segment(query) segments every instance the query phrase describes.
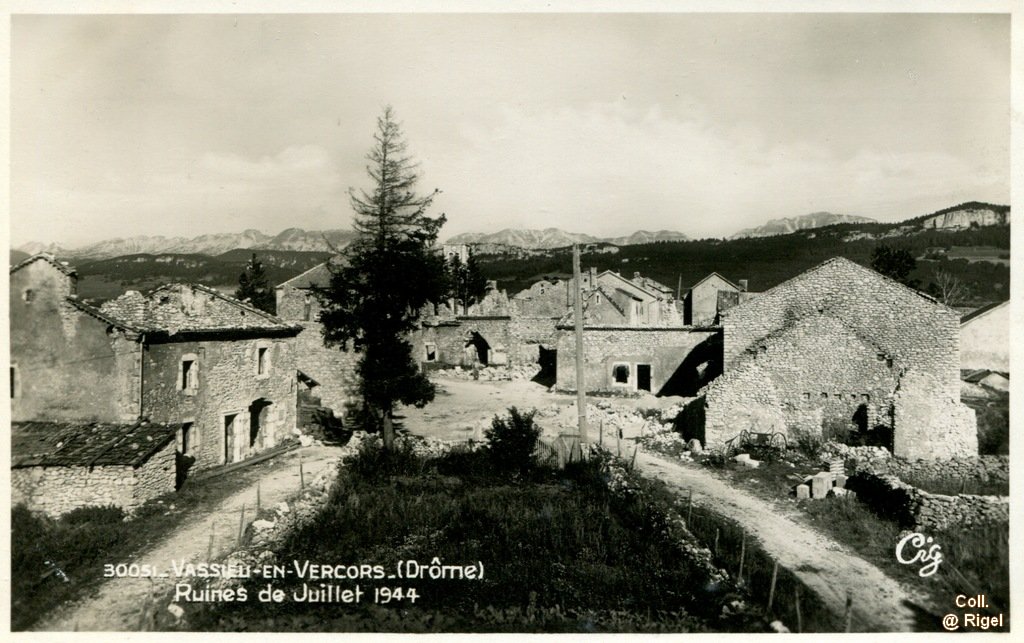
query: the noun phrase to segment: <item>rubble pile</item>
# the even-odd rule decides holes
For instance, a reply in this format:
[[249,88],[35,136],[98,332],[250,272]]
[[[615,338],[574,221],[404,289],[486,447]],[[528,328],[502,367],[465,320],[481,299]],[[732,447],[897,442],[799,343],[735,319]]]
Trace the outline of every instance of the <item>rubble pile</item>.
[[493,381],[510,381],[531,380],[540,372],[540,368],[536,363],[518,366],[488,366],[475,369],[456,366],[449,369],[438,369],[431,371],[432,375],[437,377],[466,380]]

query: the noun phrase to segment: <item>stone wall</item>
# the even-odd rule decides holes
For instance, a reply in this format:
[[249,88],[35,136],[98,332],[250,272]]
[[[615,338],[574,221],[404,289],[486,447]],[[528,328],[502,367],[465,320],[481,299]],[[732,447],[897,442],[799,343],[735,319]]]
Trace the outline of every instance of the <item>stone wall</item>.
[[[15,375],[15,394],[11,401],[12,420],[72,420],[117,422],[132,421],[139,416],[139,395],[138,370],[140,349],[138,343],[107,323],[85,313],[66,300],[74,291],[75,280],[44,260],[37,260],[10,274],[10,334],[11,368]],[[31,293],[27,302],[24,295],[29,289]]]
[[23,504],[32,510],[58,516],[80,507],[93,506],[117,506],[130,513],[149,499],[175,491],[176,473],[176,446],[173,440],[135,469],[131,465],[105,466],[41,466],[11,469],[11,505]]
[[837,319],[816,313],[777,333],[764,337],[734,362],[732,368],[708,386],[706,392],[707,415],[706,446],[715,447],[745,430],[759,432],[782,432],[791,440],[803,431],[820,437],[844,439],[852,431],[876,431],[878,427],[891,427],[890,411],[897,374],[893,365],[877,349]]
[[859,499],[865,502],[881,515],[895,521],[906,529],[944,529],[954,526],[969,527],[984,524],[1009,522],[1009,498],[1005,496],[983,496],[964,494],[953,496],[927,493],[903,482],[894,475],[860,472],[848,479],[847,488],[857,493]]
[[[959,315],[954,311],[873,271],[841,258],[835,258],[779,285],[722,314],[725,368],[727,372],[747,349],[774,332],[810,315],[820,313],[837,318],[860,336],[868,338],[901,367],[918,369],[933,374],[941,385],[938,396],[957,398],[959,388]],[[815,356],[823,360],[831,358],[827,352]]]
[[[293,338],[176,342],[147,345],[144,362],[144,413],[153,422],[171,424],[193,423],[192,434],[194,470],[238,460],[270,447],[289,437],[296,426],[296,364]],[[182,360],[187,357],[193,359],[197,386],[192,390],[182,389]],[[267,373],[262,376],[257,373],[257,350],[261,346],[269,350]],[[250,405],[259,400],[271,403],[263,410]],[[233,416],[232,431],[227,430],[228,416]],[[252,417],[256,414],[257,431],[253,432]]]
[[34,467],[11,469],[11,504],[24,504],[30,509],[43,512],[52,516],[57,516],[79,507],[115,505],[126,509],[134,506],[134,473],[131,466],[76,467]]
[[942,388],[936,377],[917,371],[908,371],[901,379],[893,401],[893,422],[895,427],[893,443],[893,455],[908,458],[922,458],[939,459],[978,454],[978,444],[976,420],[974,410],[960,403],[957,399],[935,395]]
[[1009,482],[1009,455],[984,455],[960,457],[945,459],[910,459],[894,456],[887,450],[876,447],[854,447],[838,444],[830,444],[828,448],[828,454],[843,458],[849,471],[853,473],[863,471],[881,474],[891,474],[903,479],[914,477],[929,478],[945,478],[955,480],[963,480],[969,483]]
[[[708,447],[732,437],[762,415],[773,418],[781,411],[785,430],[793,434],[812,432],[842,441],[853,430],[871,442],[891,445],[896,455],[912,458],[942,458],[977,454],[977,437],[973,411],[959,403],[958,318],[957,312],[853,262],[837,257],[721,314],[725,376],[708,386],[705,397]],[[764,391],[730,390],[736,387],[763,387]],[[758,372],[744,375],[742,371],[756,367]]]
[[357,409],[361,403],[357,366],[362,354],[351,349],[345,350],[341,347],[326,347],[323,342],[322,325],[316,320],[320,312],[320,302],[307,289],[297,288],[285,284],[277,289],[277,315],[290,323],[301,326],[303,330],[293,340],[296,367],[318,382],[318,386],[313,393],[320,398],[323,405],[332,409],[339,415],[345,415]]
[[134,470],[133,506],[138,506],[153,498],[175,491],[177,479],[177,445],[175,440],[171,440],[160,450],[149,458]]
[[[681,368],[693,370],[692,377],[699,377],[702,368],[715,368],[707,363],[716,359],[715,350],[708,355],[703,354],[709,340],[718,336],[717,331],[691,328],[610,328],[586,327],[584,334],[584,374],[587,391],[629,394],[637,391],[637,364],[646,364],[651,366],[651,392],[659,393]],[[575,357],[576,353],[574,330],[558,329],[557,354],[557,389],[567,391],[576,390]],[[627,365],[629,369],[629,381],[625,384],[616,383],[613,371],[616,365]]]

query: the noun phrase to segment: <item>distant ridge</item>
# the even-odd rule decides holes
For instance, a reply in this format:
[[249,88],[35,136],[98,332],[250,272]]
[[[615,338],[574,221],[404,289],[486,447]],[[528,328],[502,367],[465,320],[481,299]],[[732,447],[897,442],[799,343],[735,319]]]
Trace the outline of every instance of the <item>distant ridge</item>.
[[803,230],[818,228],[844,223],[876,223],[876,220],[866,217],[826,212],[816,212],[804,215],[786,218],[773,219],[760,226],[744,229],[732,235],[729,239],[737,239],[781,235]]
[[548,249],[564,247],[577,243],[607,243],[620,246],[669,241],[681,241],[690,239],[684,233],[665,230],[653,232],[641,230],[627,236],[601,238],[586,234],[567,232],[557,228],[547,228],[542,230],[534,229],[506,229],[493,233],[465,233],[453,236],[445,242],[449,244],[495,244],[530,249]]
[[201,235],[194,238],[154,236],[139,236],[106,240],[78,247],[67,248],[52,244],[31,242],[14,249],[30,255],[45,251],[58,256],[78,259],[105,259],[129,255],[192,254],[215,256],[237,249],[262,250],[282,250],[308,252],[331,252],[331,246],[344,247],[354,238],[355,233],[349,230],[308,231],[298,228],[289,228],[272,237],[252,228],[239,233],[222,233]]

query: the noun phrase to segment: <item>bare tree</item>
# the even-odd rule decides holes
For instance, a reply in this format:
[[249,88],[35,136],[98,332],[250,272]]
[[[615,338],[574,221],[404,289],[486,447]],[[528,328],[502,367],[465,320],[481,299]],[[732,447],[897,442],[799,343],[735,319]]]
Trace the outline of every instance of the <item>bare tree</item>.
[[951,306],[962,301],[967,294],[967,290],[960,278],[949,272],[941,269],[936,269],[933,275],[933,280],[932,289],[934,296],[947,306]]

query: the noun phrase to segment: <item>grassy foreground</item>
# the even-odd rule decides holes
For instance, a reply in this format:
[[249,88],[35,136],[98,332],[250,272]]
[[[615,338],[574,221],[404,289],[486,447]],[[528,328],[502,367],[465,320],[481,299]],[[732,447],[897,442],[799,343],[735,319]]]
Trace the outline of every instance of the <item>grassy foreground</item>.
[[[613,493],[609,471],[598,458],[560,471],[542,466],[509,469],[497,465],[486,450],[457,449],[438,456],[418,455],[407,448],[390,455],[371,443],[343,466],[325,508],[275,550],[278,564],[309,561],[315,564],[378,565],[392,575],[401,561],[414,560],[426,566],[436,558],[445,565],[484,563],[483,579],[371,579],[327,581],[349,590],[358,584],[366,594],[358,604],[297,602],[261,603],[252,598],[268,581],[253,578],[244,582],[250,597],[246,602],[188,603],[184,626],[203,631],[544,632],[638,632],[766,631],[763,617],[743,608],[742,594],[737,594],[724,574],[714,577],[694,560],[693,543],[680,541],[681,531],[653,498],[632,485],[630,493]],[[415,603],[407,597],[384,604],[374,603],[375,588],[416,590]],[[274,580],[274,586],[291,595],[317,583],[291,576]]]

